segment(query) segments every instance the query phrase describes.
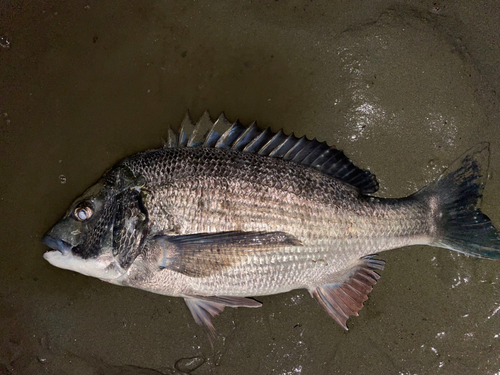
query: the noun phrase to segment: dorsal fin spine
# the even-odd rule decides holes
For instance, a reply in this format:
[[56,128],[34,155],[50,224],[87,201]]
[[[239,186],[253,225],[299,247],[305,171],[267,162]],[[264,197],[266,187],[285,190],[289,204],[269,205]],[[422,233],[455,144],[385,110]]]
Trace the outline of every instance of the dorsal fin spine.
[[170,128],[168,128],[168,136],[166,144],[165,143],[164,147],[176,147],[178,143],[177,142],[177,134]]
[[286,137],[275,149],[270,152],[269,156],[276,157],[274,156],[279,157],[283,156],[283,149],[285,149],[286,144],[289,143],[291,138],[294,137],[292,133],[291,135],[286,136]]
[[[282,130],[279,130],[274,136],[259,149],[258,154],[267,156],[268,155],[278,146],[275,144],[281,140],[279,139],[285,136]],[[280,142],[280,143],[278,145],[282,143]]]
[[231,127],[225,131],[219,138],[217,142],[214,147],[217,148],[228,148],[227,142],[226,141],[228,138],[230,134],[232,127]]
[[298,163],[302,163],[307,157],[317,146],[318,141],[317,141],[315,137],[314,139],[308,142],[303,148],[299,150],[292,160]]
[[209,131],[205,137],[204,144],[203,142],[203,147],[214,147],[217,140],[217,138],[218,134],[216,133],[214,129],[216,125],[216,123],[214,123]]
[[[358,168],[345,156],[343,152],[331,147],[325,142],[320,142],[315,138],[311,140],[304,136],[299,138],[293,133],[287,136],[282,129],[275,133],[269,127],[263,130],[259,129],[255,122],[247,127],[242,125],[238,122],[231,124],[222,112],[215,122],[211,119],[209,113],[205,112],[195,125],[191,119],[188,112],[183,120],[178,135],[169,128],[167,141],[163,144],[165,148],[180,147],[198,147],[231,149],[236,151],[253,153],[282,159],[287,161],[291,161],[314,168],[325,174],[332,176],[344,182],[357,187],[365,194],[375,192],[379,187],[374,175],[367,171]],[[209,129],[207,133],[203,135],[204,130]]]
[[243,151],[243,150],[247,144],[259,134],[262,132],[257,128],[257,126],[255,122],[253,122],[248,128],[244,130],[240,136],[235,140],[231,148],[238,151]]
[[306,155],[302,162],[306,164],[311,165],[312,163],[316,158],[316,154],[321,151],[324,145],[324,142],[319,143],[317,140],[318,143],[317,146],[312,148]]
[[188,142],[187,143],[187,147],[194,147],[196,146],[195,139],[199,131],[200,127],[200,123],[197,123],[192,133],[189,138]]
[[178,147],[187,147],[188,141],[192,132],[190,130],[194,125],[190,117],[189,113],[186,113],[186,114],[181,124],[181,126],[178,137]]
[[286,160],[290,160],[294,157],[297,150],[301,150],[300,149],[305,142],[305,137],[300,137],[302,138],[297,139],[297,141],[288,151],[283,157]]
[[331,152],[332,152],[331,149],[325,149],[311,164],[311,165],[318,168],[322,166],[327,160],[326,159]]

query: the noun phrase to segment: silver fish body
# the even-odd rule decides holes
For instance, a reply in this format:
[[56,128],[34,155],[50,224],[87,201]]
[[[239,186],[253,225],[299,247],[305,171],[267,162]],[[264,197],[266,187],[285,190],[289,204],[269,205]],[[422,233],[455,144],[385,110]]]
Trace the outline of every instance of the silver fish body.
[[[230,266],[213,273],[211,261],[196,266],[200,277],[174,277],[180,274],[176,271],[158,272],[164,278],[155,278],[148,290],[168,295],[171,288],[185,294],[252,296],[280,293],[294,289],[315,287],[323,284],[335,274],[357,264],[359,258],[384,250],[414,244],[431,242],[433,235],[431,211],[418,201],[369,198],[360,195],[357,189],[312,169],[288,163],[280,159],[273,159],[221,149],[189,148],[172,148],[153,151],[125,161],[124,165],[143,176],[147,181],[143,189],[153,191],[144,195],[144,204],[149,213],[153,233],[170,236],[224,232],[282,232],[293,236],[298,243],[276,243],[242,247],[230,252],[225,260]],[[147,165],[154,163],[161,168],[171,170],[154,183],[155,175],[149,175]]]
[[[45,243],[55,250],[45,254],[46,260],[59,267],[74,270],[115,284],[129,286],[165,295],[183,297],[197,322],[214,331],[210,318],[229,306],[259,307],[261,303],[246,297],[275,294],[305,287],[332,318],[345,328],[348,317],[357,314],[379,276],[376,270],[382,270],[385,263],[372,255],[385,250],[416,244],[428,244],[447,248],[486,258],[500,258],[500,242],[497,230],[477,206],[485,181],[484,165],[488,158],[488,144],[482,144],[470,151],[435,182],[410,197],[399,199],[384,199],[371,196],[378,186],[373,175],[354,166],[342,153],[321,143],[269,131],[258,131],[255,125],[245,128],[237,124],[229,125],[222,116],[199,142],[195,142],[206,116],[191,132],[181,129],[179,136],[171,135],[165,148],[140,153],[124,159],[72,204],[67,214],[46,236]],[[221,134],[214,130],[220,122],[226,123],[227,130]],[[471,244],[469,233],[473,231],[476,235]]]

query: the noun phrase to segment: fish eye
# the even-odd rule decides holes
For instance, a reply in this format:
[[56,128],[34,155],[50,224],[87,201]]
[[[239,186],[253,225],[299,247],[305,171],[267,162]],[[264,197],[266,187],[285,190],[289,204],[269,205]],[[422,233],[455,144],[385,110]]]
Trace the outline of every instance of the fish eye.
[[79,221],[83,221],[87,220],[91,217],[92,217],[94,211],[93,210],[88,204],[84,203],[76,207],[74,211],[74,217]]

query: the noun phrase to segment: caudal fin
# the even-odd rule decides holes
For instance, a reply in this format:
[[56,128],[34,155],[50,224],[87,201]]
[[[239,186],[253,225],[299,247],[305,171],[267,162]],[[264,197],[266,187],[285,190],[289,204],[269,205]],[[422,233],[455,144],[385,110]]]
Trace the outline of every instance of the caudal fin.
[[432,245],[446,248],[467,254],[472,256],[490,259],[500,259],[500,238],[498,230],[494,227],[491,221],[479,208],[483,190],[487,179],[489,156],[489,143],[485,142],[470,149],[460,158],[450,165],[448,169],[435,181],[415,194],[415,198],[425,198],[433,206],[436,213],[436,225],[441,236]]

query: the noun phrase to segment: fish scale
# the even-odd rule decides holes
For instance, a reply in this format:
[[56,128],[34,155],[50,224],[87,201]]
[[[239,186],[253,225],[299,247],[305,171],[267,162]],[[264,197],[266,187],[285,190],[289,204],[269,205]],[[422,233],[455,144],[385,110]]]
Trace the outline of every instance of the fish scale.
[[[355,190],[313,170],[302,168],[285,174],[278,172],[284,168],[285,161],[278,159],[271,165],[265,164],[255,155],[247,155],[243,163],[240,159],[239,154],[227,150],[184,149],[164,149],[137,156],[137,160],[128,160],[125,165],[151,182],[168,188],[155,192],[145,204],[149,207],[161,206],[162,202],[180,202],[170,209],[171,216],[181,218],[176,235],[221,231],[280,231],[293,234],[304,245],[292,248],[288,247],[272,250],[262,249],[262,254],[256,252],[243,261],[238,253],[232,260],[241,264],[227,272],[207,278],[190,279],[190,288],[198,293],[210,295],[219,293],[237,296],[272,294],[317,284],[324,278],[346,268],[362,256],[390,248],[428,242],[429,227],[424,224],[431,219],[424,208],[414,202],[381,199],[360,201]],[[156,224],[155,231],[166,233],[173,225],[162,215],[149,217]],[[149,174],[149,164],[159,165],[169,171],[162,182],[157,173]],[[258,282],[248,283],[242,286],[238,280],[242,278],[252,278],[258,275]],[[314,197],[302,187],[307,183],[314,184]],[[276,179],[286,177],[288,182],[277,188]],[[275,277],[283,272],[288,276],[277,283]],[[293,268],[297,263],[303,267],[299,276]],[[169,161],[182,160],[180,165],[170,166]],[[241,169],[241,165],[251,166],[248,171]],[[287,183],[296,176],[299,182]],[[307,217],[307,225],[303,224],[302,217]],[[209,158],[202,156],[211,150]],[[262,264],[273,264],[267,267],[263,270]],[[325,260],[317,263],[313,258]],[[275,262],[268,262],[271,256]]]
[[43,255],[53,265],[95,277],[114,284],[133,287],[156,293],[184,298],[196,322],[214,332],[211,318],[227,307],[260,307],[260,303],[250,297],[280,293],[305,287],[326,312],[346,330],[349,316],[358,314],[384,267],[384,262],[372,255],[386,250],[416,244],[437,246],[488,259],[500,259],[500,240],[498,232],[487,216],[480,211],[479,204],[487,177],[489,145],[483,142],[470,150],[454,163],[435,181],[409,197],[398,199],[373,197],[379,185],[374,175],[357,167],[341,152],[323,142],[258,128],[256,124],[246,127],[238,123],[230,124],[222,114],[214,123],[206,113],[196,125],[186,116],[178,134],[170,131],[164,147],[130,156],[118,163],[71,205],[66,215],[44,236],[44,241],[52,250]]

